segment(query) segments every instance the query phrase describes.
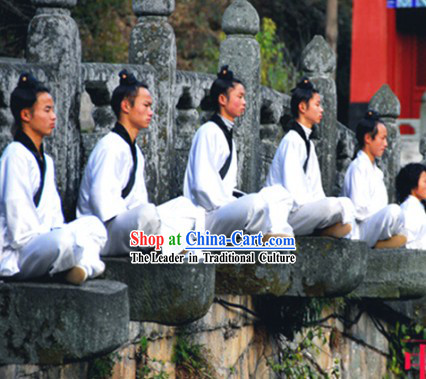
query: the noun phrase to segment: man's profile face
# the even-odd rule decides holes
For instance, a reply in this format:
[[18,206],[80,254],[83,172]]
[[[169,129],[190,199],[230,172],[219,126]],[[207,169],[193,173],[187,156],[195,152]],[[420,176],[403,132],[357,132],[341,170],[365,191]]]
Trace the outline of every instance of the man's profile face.
[[369,134],[365,134],[365,145],[367,149],[371,154],[374,158],[378,158],[382,156],[388,145],[387,140],[387,130],[384,124],[378,122],[377,127],[378,133],[373,137]]
[[51,135],[55,127],[56,121],[56,115],[54,109],[54,102],[52,96],[47,92],[42,92],[37,95],[37,99],[31,109],[24,110],[24,119],[26,127],[33,133],[43,138]]
[[323,110],[321,102],[321,98],[320,94],[316,93],[314,93],[307,103],[305,102],[304,112],[303,115],[307,121],[309,121],[312,125],[317,124],[319,124],[323,116]]
[[220,97],[219,102],[221,106],[221,111],[222,115],[231,120],[232,120],[243,115],[245,111],[246,106],[245,93],[245,89],[243,85],[237,82],[234,86],[229,89],[226,95],[222,94]]
[[136,96],[133,103],[130,107],[128,114],[129,121],[136,127],[140,129],[148,128],[152,118],[153,114],[152,106],[153,102],[152,98],[149,92],[146,88],[140,87]]

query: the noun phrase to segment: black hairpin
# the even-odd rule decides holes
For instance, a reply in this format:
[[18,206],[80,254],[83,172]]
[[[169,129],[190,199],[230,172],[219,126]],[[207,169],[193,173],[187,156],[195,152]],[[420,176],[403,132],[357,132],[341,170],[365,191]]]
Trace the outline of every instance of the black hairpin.
[[124,69],[119,73],[120,81],[120,85],[129,86],[130,86],[134,85],[138,83],[138,81],[135,76],[131,73],[130,73],[125,69]]
[[217,75],[219,79],[231,81],[234,79],[233,72],[230,70],[228,65],[225,65],[221,67],[220,71]]
[[297,88],[312,90],[314,88],[312,83],[311,82],[307,77],[303,77],[297,84]]

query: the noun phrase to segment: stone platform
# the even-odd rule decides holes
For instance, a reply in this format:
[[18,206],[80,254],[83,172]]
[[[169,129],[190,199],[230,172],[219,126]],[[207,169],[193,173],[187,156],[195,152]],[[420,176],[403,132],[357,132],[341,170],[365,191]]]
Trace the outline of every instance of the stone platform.
[[322,296],[340,296],[350,293],[361,283],[367,270],[367,257],[370,250],[364,242],[356,241],[340,240],[322,237],[296,237],[296,264],[262,264],[258,262],[253,265],[217,265],[216,292],[222,294],[293,296],[309,297]]
[[128,340],[129,307],[126,285],[113,281],[91,280],[80,286],[52,283],[13,282],[0,284],[0,336],[0,365],[21,363],[59,365],[67,362],[79,360],[110,352],[117,348]]
[[127,284],[129,288],[130,316],[131,321],[150,321],[168,325],[178,325],[188,323],[200,318],[206,314],[213,301],[215,285],[215,265],[193,264],[131,264],[128,257],[103,258],[106,264],[105,278],[120,281]]
[[425,296],[426,292],[426,251],[422,250],[412,250],[411,249],[384,249],[378,250],[370,249],[368,256],[368,269],[364,281],[352,294],[357,297],[364,298],[399,299],[411,299]]

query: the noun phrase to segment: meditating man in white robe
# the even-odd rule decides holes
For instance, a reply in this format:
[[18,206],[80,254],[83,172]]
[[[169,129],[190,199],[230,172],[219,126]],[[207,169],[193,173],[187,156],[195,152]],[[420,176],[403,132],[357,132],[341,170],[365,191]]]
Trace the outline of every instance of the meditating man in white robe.
[[360,150],[355,158],[351,163],[345,175],[344,183],[342,194],[351,199],[354,205],[356,214],[356,223],[351,235],[351,239],[359,239],[366,242],[370,247],[381,248],[396,248],[404,245],[407,241],[404,230],[404,218],[400,207],[396,204],[388,204],[388,194],[383,178],[383,172],[377,167],[375,159],[382,156],[387,146],[387,129],[375,111],[368,111],[364,118],[358,124],[356,130],[356,137]]
[[296,235],[309,235],[315,232],[321,235],[339,238],[348,235],[351,230],[351,225],[354,221],[354,213],[353,206],[347,198],[326,197],[322,185],[320,168],[314,144],[310,139],[313,127],[321,121],[323,112],[321,104],[321,97],[308,78],[303,78],[292,91],[291,110],[293,118],[290,122],[290,129],[280,143],[273,160],[266,181],[266,186],[280,185],[287,189],[294,198],[293,207],[289,215],[288,220]]
[[[180,197],[157,206],[149,202],[144,175],[144,157],[136,142],[139,132],[149,126],[153,114],[152,107],[153,100],[146,85],[136,79],[134,75],[124,70],[120,72],[120,84],[113,92],[111,106],[118,120],[114,128],[97,143],[89,158],[81,184],[77,208],[77,216],[95,215],[103,221],[108,231],[108,242],[101,255],[128,255],[131,250],[140,250],[140,248],[130,247],[129,235],[132,230],[144,231],[144,235],[163,235],[165,243],[162,249],[162,254],[171,254],[183,252],[186,234],[192,230],[204,230],[204,209],[196,207],[186,198]],[[181,244],[169,245],[169,236],[181,234]]]
[[80,284],[88,278],[96,277],[104,271],[104,263],[100,260],[99,253],[106,243],[106,231],[102,223],[95,217],[87,217],[65,224],[61,208],[61,202],[55,184],[55,172],[52,158],[44,153],[42,142],[45,137],[51,135],[55,127],[56,117],[54,110],[54,101],[47,88],[30,74],[24,73],[20,76],[17,88],[12,92],[10,104],[15,121],[16,132],[14,136],[14,141],[7,146],[2,155],[0,162],[0,276],[21,280],[40,277],[49,274],[63,273],[64,279],[73,284]]
[[400,170],[396,178],[396,186],[398,202],[401,204],[401,208],[404,215],[404,226],[407,236],[406,248],[426,250],[426,215],[425,208],[421,201],[426,200],[426,166],[419,163],[410,163]]
[[265,189],[259,192],[246,195],[239,191],[235,190],[237,183],[237,158],[236,147],[232,135],[235,119],[244,113],[246,104],[244,85],[234,77],[228,66],[224,66],[213,83],[210,92],[210,98],[216,113],[210,120],[198,129],[193,139],[185,175],[184,186],[184,195],[196,205],[202,206],[206,211],[206,229],[215,234],[224,234],[228,236],[235,230],[242,230],[247,233],[255,233],[262,232],[265,240],[274,235],[293,235],[292,230],[287,221],[287,216],[292,204],[292,199],[288,192],[278,186]]

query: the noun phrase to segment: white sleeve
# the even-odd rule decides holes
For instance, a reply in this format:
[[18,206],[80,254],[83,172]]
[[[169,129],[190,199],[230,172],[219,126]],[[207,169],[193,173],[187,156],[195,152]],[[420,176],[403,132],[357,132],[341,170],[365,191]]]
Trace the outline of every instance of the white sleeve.
[[23,157],[17,157],[12,155],[8,155],[3,157],[1,164],[2,191],[2,196],[8,230],[10,234],[11,240],[12,248],[19,249],[27,243],[34,237],[46,231],[41,224],[33,201],[33,194],[30,174],[27,160]]
[[296,204],[300,205],[309,202],[310,197],[308,188],[307,187],[306,175],[303,169],[303,166],[307,156],[306,147],[305,143],[301,139],[300,143],[290,140],[284,139],[279,147],[279,158],[280,166],[276,169],[281,170],[281,182],[276,184],[280,184],[284,186],[292,196]]
[[95,215],[104,222],[127,210],[126,204],[124,200],[121,196],[122,188],[119,178],[124,174],[122,172],[123,168],[120,162],[121,160],[118,153],[112,149],[108,149],[107,146],[104,146],[96,151],[90,162],[90,168],[92,180],[89,192],[90,205]]
[[[46,172],[45,183],[45,187],[43,190],[42,196],[43,198],[43,193],[47,194],[50,207],[51,220],[51,228],[56,228],[61,227],[64,223],[64,219],[62,210],[61,199],[56,186],[55,174],[55,170],[54,165],[51,159],[49,163],[47,160],[50,158],[46,158],[46,167],[46,171],[50,169],[51,176],[48,177],[48,172]],[[47,166],[50,165],[50,167]]]
[[401,204],[404,216],[404,227],[407,234],[407,247],[421,248],[425,249],[425,246],[420,246],[422,245],[421,241],[425,238],[426,234],[426,225],[424,221],[426,217],[424,214],[423,205],[421,205],[419,201],[419,207],[414,206],[409,197],[405,202]]
[[370,204],[371,198],[369,194],[368,187],[368,182],[367,173],[363,172],[363,170],[358,167],[350,167],[345,177],[344,186],[344,195],[350,198],[354,204],[355,212],[355,217],[357,221],[362,221],[370,216]]
[[208,127],[203,130],[198,132],[193,142],[190,153],[190,160],[187,168],[191,171],[190,179],[188,184],[192,197],[198,205],[200,205],[208,211],[213,210],[227,204],[235,199],[232,195],[227,193],[224,186],[221,178],[219,172],[229,154],[229,148],[224,136],[218,134],[213,131],[209,131]]

